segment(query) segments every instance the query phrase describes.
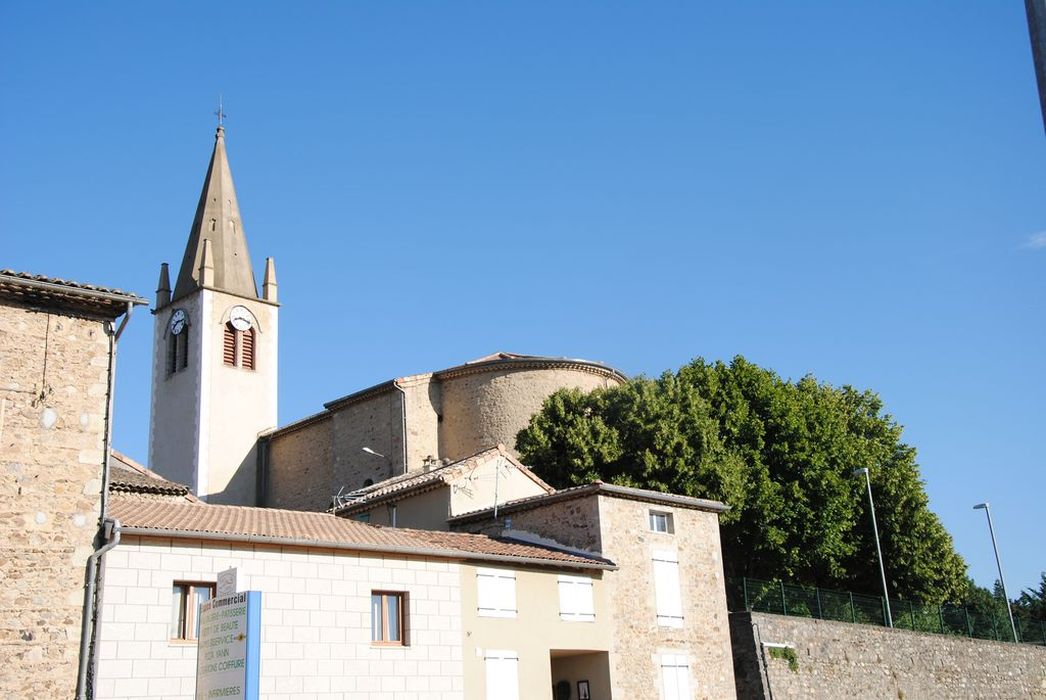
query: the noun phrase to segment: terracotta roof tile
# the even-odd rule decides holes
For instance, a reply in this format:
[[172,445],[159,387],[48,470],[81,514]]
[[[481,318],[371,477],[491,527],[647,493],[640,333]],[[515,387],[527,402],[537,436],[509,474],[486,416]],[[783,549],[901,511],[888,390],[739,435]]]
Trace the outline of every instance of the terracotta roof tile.
[[184,497],[191,495],[187,486],[164,479],[154,472],[139,464],[129,457],[116,450],[111,450],[109,489],[114,492],[145,493]]
[[127,304],[146,305],[148,301],[135,294],[116,289],[34,274],[4,269],[0,271],[0,297],[14,302],[31,306],[61,309],[106,318],[115,318],[127,312]]
[[229,541],[246,541],[367,551],[380,551],[459,559],[503,560],[509,563],[604,569],[615,567],[610,561],[594,556],[584,556],[537,545],[526,544],[479,535],[377,527],[323,513],[161,500],[146,500],[116,493],[111,501],[110,515],[120,520],[122,528],[131,533],[192,537],[196,535],[210,538],[226,536]]
[[400,496],[413,492],[427,490],[442,484],[448,484],[455,480],[467,470],[474,468],[489,458],[500,455],[510,462],[515,468],[532,480],[548,494],[555,490],[528,468],[506,452],[502,444],[484,450],[464,459],[424,472],[411,473],[391,478],[352,493],[355,498],[341,507],[334,509],[335,513],[346,513],[358,510],[362,507],[386,500],[394,496]]

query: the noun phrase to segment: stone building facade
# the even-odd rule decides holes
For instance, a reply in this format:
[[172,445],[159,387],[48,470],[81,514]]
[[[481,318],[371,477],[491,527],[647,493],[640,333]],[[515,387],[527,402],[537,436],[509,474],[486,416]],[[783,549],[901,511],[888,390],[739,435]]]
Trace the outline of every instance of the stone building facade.
[[561,388],[577,388],[585,391],[619,385],[626,380],[620,372],[600,363],[580,360],[499,353],[437,372],[394,379],[325,404],[324,411],[270,433],[262,438],[260,470],[265,492],[263,505],[311,510],[328,508],[333,495],[341,491],[351,491],[403,474],[423,470],[428,460],[457,461],[501,443],[513,454],[516,437],[550,394]]
[[0,697],[73,697],[76,690],[84,609],[84,580],[101,524],[116,333],[112,322],[143,299],[119,291],[4,270],[0,274],[0,473],[0,628]]
[[[152,486],[123,477],[111,511],[120,523],[119,544],[107,554],[98,682],[99,697],[186,700],[194,696],[197,648],[179,591],[186,587],[205,591],[223,570],[236,568],[238,589],[261,591],[261,698],[445,700],[484,697],[490,670],[474,645],[512,649],[519,666],[515,679],[497,677],[504,691],[496,697],[550,700],[555,652],[575,656],[606,647],[611,616],[602,574],[614,572],[614,565],[599,557],[482,535],[380,528],[325,514],[206,504],[188,495],[170,495],[166,480]],[[498,635],[510,617],[484,615],[476,581],[492,568],[510,573],[517,584],[511,625],[519,633],[511,639]],[[597,619],[578,623],[562,622],[555,601],[561,576],[592,583]],[[374,606],[374,595],[395,595],[404,608],[397,640],[375,640],[382,619]]]
[[[663,697],[726,698],[735,694],[718,518],[726,507],[719,502],[597,483],[503,504],[496,519],[491,508],[449,519],[449,526],[455,530],[506,536],[537,542],[553,541],[607,558],[619,567],[604,578],[610,611],[612,642],[609,647],[609,674],[613,697],[653,697],[652,689],[660,689]],[[665,596],[673,598],[677,608],[671,616],[665,614]],[[674,695],[666,687],[670,682],[690,690]],[[679,583],[676,591],[664,589],[667,577]]]

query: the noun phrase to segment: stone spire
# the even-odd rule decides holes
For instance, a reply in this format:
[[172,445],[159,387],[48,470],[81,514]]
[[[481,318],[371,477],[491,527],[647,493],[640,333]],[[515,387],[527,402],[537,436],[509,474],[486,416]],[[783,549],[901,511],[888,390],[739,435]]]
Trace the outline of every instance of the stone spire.
[[263,299],[273,302],[277,301],[277,285],[274,260],[271,256],[266,259],[266,264],[263,281]]
[[161,265],[156,295],[156,309],[160,309],[170,303],[171,299],[171,289],[167,263],[162,263]]
[[[214,148],[173,294],[173,301],[182,298],[205,286],[249,298],[257,298],[257,288],[249,255],[225,147],[224,127],[218,126]],[[209,275],[212,279],[201,280],[201,272],[206,261]],[[208,248],[208,260],[204,260],[204,247]]]

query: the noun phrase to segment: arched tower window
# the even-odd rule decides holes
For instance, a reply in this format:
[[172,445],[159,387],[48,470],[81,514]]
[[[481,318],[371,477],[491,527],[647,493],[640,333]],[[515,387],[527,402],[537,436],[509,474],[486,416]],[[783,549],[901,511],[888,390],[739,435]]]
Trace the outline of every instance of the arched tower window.
[[223,334],[223,361],[225,365],[252,370],[256,369],[256,331],[253,327],[242,330],[236,329],[230,321],[224,325]]
[[169,376],[188,367],[189,341],[189,335],[190,329],[185,312],[179,309],[174,312],[169,323],[167,338],[167,348],[166,365],[167,375]]

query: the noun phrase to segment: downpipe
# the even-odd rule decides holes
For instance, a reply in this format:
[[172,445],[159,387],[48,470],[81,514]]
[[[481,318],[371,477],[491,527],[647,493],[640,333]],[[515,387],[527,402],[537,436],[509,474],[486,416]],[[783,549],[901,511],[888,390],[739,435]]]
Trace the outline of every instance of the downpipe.
[[[87,579],[85,587],[84,609],[93,611],[96,587],[96,573],[101,557],[119,544],[121,536],[121,526],[118,519],[106,519],[103,528],[103,537],[107,543],[95,551],[88,559],[87,572]],[[76,699],[83,700],[87,699],[87,687],[88,669],[93,665],[88,663],[91,648],[97,626],[93,624],[95,616],[85,614],[82,620],[80,646],[80,662],[78,672]]]
[[102,541],[106,543],[89,556],[86,569],[85,595],[81,623],[80,649],[78,666],[76,700],[85,700],[88,696],[88,674],[96,669],[97,661],[95,653],[100,626],[96,622],[100,606],[103,567],[98,566],[102,556],[120,542],[120,521],[108,517],[109,490],[111,463],[113,404],[115,385],[116,344],[126,327],[133,313],[134,302],[127,302],[126,310],[118,327],[114,329],[112,322],[104,323],[104,329],[109,338],[107,391],[106,398],[99,522],[101,526]]

